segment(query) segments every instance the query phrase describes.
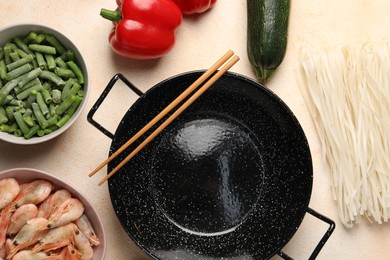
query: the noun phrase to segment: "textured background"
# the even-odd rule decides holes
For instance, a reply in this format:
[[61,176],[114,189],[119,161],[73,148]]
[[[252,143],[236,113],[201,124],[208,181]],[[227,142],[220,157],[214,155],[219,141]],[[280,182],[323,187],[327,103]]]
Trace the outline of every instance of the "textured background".
[[[87,122],[86,117],[87,113],[113,75],[120,72],[142,90],[145,91],[161,80],[185,71],[207,68],[230,48],[241,57],[241,61],[233,67],[232,71],[254,78],[246,54],[246,2],[242,0],[219,0],[213,9],[202,15],[185,17],[183,23],[177,32],[177,39],[174,49],[162,59],[151,61],[136,61],[123,58],[112,53],[107,38],[112,24],[99,16],[100,8],[116,9],[115,1],[89,0],[69,0],[65,1],[35,0],[28,1],[20,0],[7,1],[0,0],[0,28],[21,23],[38,23],[53,27],[69,37],[79,48],[87,62],[90,75],[90,94],[86,109],[68,131],[57,138],[45,144],[30,146],[17,146],[0,141],[0,170],[16,167],[31,167],[50,172],[62,178],[84,192],[87,197],[93,201],[105,225],[108,241],[106,259],[148,259],[134,244],[123,230],[113,211],[106,184],[99,188],[96,184],[105,173],[105,169],[92,179],[86,175],[107,157],[110,140]],[[337,218],[337,205],[331,195],[329,172],[322,157],[320,144],[312,121],[302,98],[297,82],[297,71],[299,64],[299,52],[302,47],[317,48],[333,47],[351,43],[389,39],[390,31],[387,27],[390,21],[390,2],[385,0],[370,1],[364,0],[325,1],[315,0],[292,1],[287,53],[283,63],[267,86],[285,101],[300,121],[309,141],[314,163],[314,183],[310,207],[335,220],[337,226],[334,233],[319,255],[318,259],[387,259],[390,254],[390,224],[374,225],[364,222],[351,229],[344,228]],[[328,227],[323,223],[308,215],[293,238],[284,250],[296,259],[306,259]],[[113,131],[136,96],[124,87],[117,87],[110,95],[107,102],[96,116],[97,120]]]

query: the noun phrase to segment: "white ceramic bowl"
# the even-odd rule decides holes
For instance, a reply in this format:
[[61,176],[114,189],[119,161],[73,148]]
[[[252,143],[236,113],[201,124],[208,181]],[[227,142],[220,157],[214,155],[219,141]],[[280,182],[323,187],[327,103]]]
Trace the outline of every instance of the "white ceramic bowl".
[[23,138],[25,137],[16,137],[10,134],[4,132],[0,132],[0,139],[12,143],[25,145],[41,143],[52,139],[56,137],[68,129],[76,120],[85,106],[89,93],[88,89],[89,77],[86,63],[80,51],[71,40],[60,32],[52,28],[43,25],[35,24],[20,24],[18,25],[11,26],[0,30],[0,46],[4,46],[4,44],[10,41],[13,37],[20,36],[26,36],[29,32],[34,31],[49,33],[55,36],[62,45],[67,49],[73,50],[75,55],[76,61],[83,73],[85,78],[85,83],[83,87],[84,91],[84,96],[83,100],[79,106],[77,110],[70,120],[63,126],[57,130],[51,133],[41,137],[35,137],[28,139]]
[[58,178],[53,175],[46,172],[34,169],[28,168],[14,168],[0,172],[0,179],[11,178],[15,178],[19,184],[26,183],[39,179],[47,180],[52,183],[56,190],[63,188],[69,191],[72,195],[72,197],[78,198],[83,204],[85,208],[84,214],[87,216],[91,223],[96,234],[100,240],[100,245],[95,247],[94,248],[94,254],[92,260],[103,260],[105,255],[106,247],[106,238],[104,229],[100,218],[97,212],[94,208],[89,200],[79,191],[67,183]]

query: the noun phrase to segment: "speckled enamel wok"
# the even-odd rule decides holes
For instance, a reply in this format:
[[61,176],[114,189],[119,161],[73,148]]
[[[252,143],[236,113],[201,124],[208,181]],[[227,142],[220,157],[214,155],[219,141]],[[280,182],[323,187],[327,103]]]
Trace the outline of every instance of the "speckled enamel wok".
[[[288,260],[290,257],[281,251],[292,237],[300,225],[307,212],[329,224],[329,228],[310,256],[314,258],[330,236],[335,226],[334,222],[308,207],[312,189],[313,173],[311,155],[307,140],[299,122],[285,103],[267,88],[244,76],[233,73],[227,73],[207,91],[145,148],[108,180],[108,185],[112,203],[118,218],[129,236],[148,254],[156,259],[267,259],[277,254]],[[144,93],[139,90],[120,74],[115,75],[88,115],[88,120],[111,139],[110,155],[137,132],[201,75],[202,71],[192,71],[175,76],[159,83]],[[121,80],[139,95],[138,101],[132,104],[113,134],[92,118],[117,80]],[[108,164],[108,171],[114,168],[135,147],[137,142]]]

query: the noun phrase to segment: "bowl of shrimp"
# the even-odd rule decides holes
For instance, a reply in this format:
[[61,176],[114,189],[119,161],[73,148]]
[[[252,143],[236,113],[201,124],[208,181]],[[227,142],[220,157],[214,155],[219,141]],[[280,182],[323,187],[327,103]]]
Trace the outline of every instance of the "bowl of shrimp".
[[99,216],[88,199],[75,188],[51,174],[43,171],[29,168],[14,168],[0,172],[0,259],[83,259],[100,260],[104,259],[106,247],[106,239],[103,225]]

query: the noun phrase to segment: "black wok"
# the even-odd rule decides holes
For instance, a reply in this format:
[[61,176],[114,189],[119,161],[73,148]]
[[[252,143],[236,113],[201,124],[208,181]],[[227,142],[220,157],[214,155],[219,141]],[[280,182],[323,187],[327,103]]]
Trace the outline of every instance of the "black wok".
[[[329,228],[311,255],[314,259],[334,229],[334,222],[308,207],[312,188],[313,174],[310,150],[304,133],[297,119],[283,101],[265,87],[243,76],[232,73],[227,73],[148,145],[110,179],[108,185],[112,203],[118,218],[128,234],[146,253],[156,259],[267,259],[277,254],[288,260],[282,249],[295,233],[307,212],[319,218],[329,224]],[[145,93],[141,92],[120,74],[116,75],[107,86],[104,92],[89,113],[88,120],[112,140],[110,155],[137,132],[201,75],[201,70],[182,74],[160,82]],[[118,78],[123,81],[140,96],[123,117],[114,135],[92,119],[94,114]],[[108,171],[112,170],[142,139],[108,164]]]

